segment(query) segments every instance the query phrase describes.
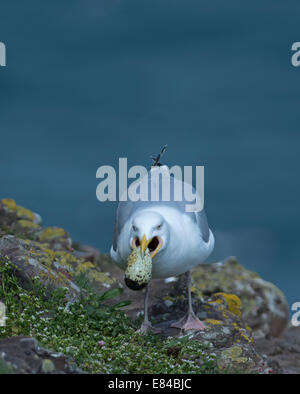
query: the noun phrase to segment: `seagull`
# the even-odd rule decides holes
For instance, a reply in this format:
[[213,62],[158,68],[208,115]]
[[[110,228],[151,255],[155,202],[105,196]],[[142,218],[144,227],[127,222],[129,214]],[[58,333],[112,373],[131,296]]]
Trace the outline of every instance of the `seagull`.
[[[151,325],[148,315],[148,309],[149,283],[151,278],[167,278],[186,273],[187,281],[188,310],[185,316],[170,326],[184,331],[191,330],[205,330],[205,324],[198,318],[193,310],[191,294],[191,269],[205,261],[211,253],[214,247],[214,236],[208,225],[207,219],[204,209],[198,212],[186,212],[186,201],[183,197],[181,201],[175,198],[174,187],[184,187],[184,182],[172,176],[168,167],[159,163],[160,158],[166,147],[166,145],[156,159],[152,157],[154,164],[146,176],[140,178],[134,187],[145,190],[146,197],[136,201],[120,201],[117,208],[115,218],[113,242],[110,250],[110,254],[114,262],[125,271],[125,283],[131,290],[140,290],[145,288],[144,311],[144,320],[138,332],[145,333],[151,331],[155,333],[161,331]],[[162,195],[163,179],[170,181],[170,198],[166,202]],[[147,268],[147,275],[138,268],[133,266],[133,255],[140,260],[137,266]],[[159,198],[154,201],[151,197],[151,190],[159,190]],[[149,275],[149,259],[151,266]],[[145,261],[144,266],[140,261]],[[129,186],[128,190],[135,182]]]

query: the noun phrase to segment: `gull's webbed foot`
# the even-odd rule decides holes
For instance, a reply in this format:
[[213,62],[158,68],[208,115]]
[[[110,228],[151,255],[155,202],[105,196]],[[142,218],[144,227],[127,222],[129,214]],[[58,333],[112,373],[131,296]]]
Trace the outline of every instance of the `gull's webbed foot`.
[[171,323],[171,327],[178,328],[184,331],[192,330],[196,330],[200,331],[205,329],[205,325],[199,319],[192,310],[191,312],[189,312],[182,318],[178,321],[172,324]]
[[149,321],[144,321],[139,329],[136,331],[137,333],[146,334],[149,332],[152,332],[153,334],[157,334],[161,333],[161,330],[152,326],[151,322]]

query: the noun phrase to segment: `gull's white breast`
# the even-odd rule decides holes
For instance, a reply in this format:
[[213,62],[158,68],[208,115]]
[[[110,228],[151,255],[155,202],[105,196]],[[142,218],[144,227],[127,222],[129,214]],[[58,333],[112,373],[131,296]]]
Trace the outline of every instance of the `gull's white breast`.
[[[204,262],[213,250],[214,244],[214,236],[209,229],[209,238],[206,243],[203,238],[197,222],[192,220],[190,214],[186,214],[170,207],[162,205],[158,205],[143,209],[146,211],[154,211],[160,213],[169,224],[170,234],[168,242],[162,250],[157,253],[153,260],[153,265],[152,274],[153,278],[165,278],[183,273]],[[129,237],[131,225],[130,219],[128,220],[121,231],[118,239],[117,252],[111,248],[111,255],[114,260],[121,268],[125,269],[127,258],[131,252]]]

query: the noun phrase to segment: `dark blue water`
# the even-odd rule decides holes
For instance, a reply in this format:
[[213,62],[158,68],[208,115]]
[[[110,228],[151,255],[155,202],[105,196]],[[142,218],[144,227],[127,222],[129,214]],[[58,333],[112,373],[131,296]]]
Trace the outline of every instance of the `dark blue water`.
[[291,43],[300,40],[300,1],[236,1],[145,0],[59,1],[43,2],[30,0],[23,2],[2,0],[0,7],[0,40],[7,46],[7,68],[0,68],[0,195],[13,198],[20,204],[33,209],[42,215],[45,225],[58,225],[67,229],[75,239],[95,246],[108,253],[111,241],[115,203],[98,203],[96,196],[96,169],[101,165],[118,166],[118,157],[128,157],[128,165],[150,165],[149,156],[157,152],[163,144],[168,143],[168,150],[164,159],[167,165],[205,165],[205,205],[210,225],[216,236],[216,248],[213,260],[236,254],[241,263],[279,286],[286,294],[290,303],[300,300],[299,185],[300,68],[291,67]]

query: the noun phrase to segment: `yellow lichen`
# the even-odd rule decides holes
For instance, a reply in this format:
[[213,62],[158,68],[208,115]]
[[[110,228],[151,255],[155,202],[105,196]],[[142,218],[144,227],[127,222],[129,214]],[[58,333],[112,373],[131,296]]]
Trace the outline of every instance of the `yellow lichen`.
[[92,280],[96,282],[108,284],[110,285],[114,283],[116,281],[110,277],[108,277],[105,273],[94,270],[92,270],[88,272],[88,276],[90,280]]
[[168,296],[168,295],[161,298],[165,301],[167,301],[168,300],[173,302],[174,301],[174,297]]
[[[241,301],[239,297],[233,294],[222,293],[220,292],[221,293],[216,293],[215,296],[222,296],[225,301],[226,301],[227,305],[227,309],[233,314],[239,317],[241,317]],[[214,301],[217,302],[218,300]]]
[[39,240],[42,242],[47,242],[57,239],[62,238],[67,236],[67,235],[66,231],[62,228],[54,227],[47,227],[49,228],[45,228],[39,235]]
[[[215,299],[217,300],[209,301],[207,302],[211,304],[218,303],[216,304],[221,304],[224,302],[220,299]],[[219,294],[221,293],[216,293]]]
[[247,359],[248,358],[240,356],[242,355],[242,348],[239,346],[233,346],[223,351],[222,352],[221,354],[224,358],[234,362],[243,363],[247,362]]
[[18,223],[21,227],[26,228],[38,229],[41,227],[37,224],[36,224],[33,222],[29,220],[23,219],[22,219],[18,221]]
[[12,199],[2,199],[1,202],[8,208],[10,212],[12,212],[16,213],[17,217],[23,219],[33,221],[34,219],[34,215],[32,211],[16,204],[16,202]]
[[37,260],[39,263],[48,267],[51,267],[53,260],[53,258],[51,254],[46,253],[42,252],[44,251],[31,249],[30,252],[30,257],[31,257]]
[[14,200],[12,199],[3,199],[1,200],[2,204],[3,204],[10,210],[8,211],[15,212],[16,210],[16,204]]
[[51,267],[53,262],[56,261],[61,265],[65,265],[62,263],[66,263],[66,261],[79,262],[84,261],[75,258],[75,257],[68,253],[59,251],[55,252],[48,247],[48,244],[44,244],[32,241],[25,240],[25,242],[29,247],[30,256],[34,258],[46,266]]
[[33,212],[28,209],[25,208],[21,206],[17,205],[16,208],[16,213],[18,217],[26,220],[34,221],[34,216]]
[[215,325],[219,325],[223,323],[222,322],[221,320],[209,319],[205,319],[205,322],[209,324]]
[[89,262],[85,262],[80,264],[79,264],[76,269],[76,273],[77,275],[83,273],[84,273],[90,269],[93,268],[95,268],[95,265],[93,263]]
[[191,288],[191,292],[195,294],[197,297],[201,299],[203,296],[203,294],[199,287],[196,285],[197,286],[192,286]]
[[55,259],[55,252],[48,248],[43,248],[44,252],[53,260]]
[[85,262],[83,259],[76,258],[76,257],[71,254],[67,252],[61,251],[56,251],[55,254],[55,260],[57,260],[60,265],[66,267],[74,269],[75,268],[77,264],[81,264]]
[[[234,329],[238,332],[241,337],[248,342],[253,343],[253,338],[251,337],[252,336],[248,337],[245,332],[246,330],[241,327],[239,327],[237,323],[234,322],[233,325]],[[250,328],[249,325],[248,327]]]
[[240,336],[248,342],[252,343],[253,342],[253,338],[251,336],[250,338],[246,335],[244,334],[242,330],[241,329],[239,333],[240,335]]
[[51,282],[55,284],[55,285],[66,286],[67,288],[68,283],[66,280],[66,278],[61,275],[57,274],[53,271],[51,270],[52,271],[48,271],[48,273],[45,273],[41,271],[39,275],[41,279],[48,281],[46,282]]

